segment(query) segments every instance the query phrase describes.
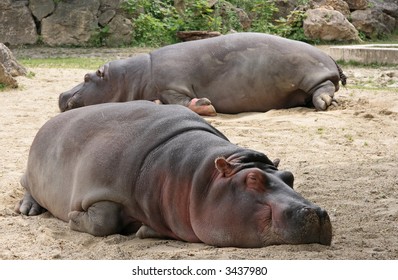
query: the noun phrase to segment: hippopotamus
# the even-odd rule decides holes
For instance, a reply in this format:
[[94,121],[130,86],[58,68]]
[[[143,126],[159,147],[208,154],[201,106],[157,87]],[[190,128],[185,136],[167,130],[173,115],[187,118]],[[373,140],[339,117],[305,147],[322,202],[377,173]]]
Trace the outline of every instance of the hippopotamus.
[[294,176],[291,172],[278,170],[279,160],[271,161],[265,154],[233,144],[224,135],[196,113],[181,105],[158,105],[149,101],[134,101],[119,103],[105,103],[72,110],[57,115],[44,124],[35,137],[30,149],[26,171],[21,178],[21,184],[25,189],[25,196],[16,206],[16,211],[25,215],[37,215],[47,210],[54,216],[69,223],[70,229],[98,236],[135,233],[140,238],[164,238],[203,243],[216,246],[259,247],[275,244],[292,244],[315,243],[330,245],[332,238],[332,226],[327,212],[303,197],[293,189]]
[[149,53],[109,62],[102,66],[96,72],[85,74],[84,82],[59,95],[59,107],[61,112],[79,107],[106,102],[122,102],[136,100],[147,100],[165,104],[178,104],[186,106],[203,116],[214,116],[217,112],[231,114],[245,112],[265,112],[269,110],[302,106],[313,106],[318,110],[326,110],[331,104],[335,105],[334,93],[339,89],[339,81],[346,84],[346,77],[341,69],[332,58],[317,48],[306,43],[260,33],[235,33],[201,40],[179,43],[163,47]]

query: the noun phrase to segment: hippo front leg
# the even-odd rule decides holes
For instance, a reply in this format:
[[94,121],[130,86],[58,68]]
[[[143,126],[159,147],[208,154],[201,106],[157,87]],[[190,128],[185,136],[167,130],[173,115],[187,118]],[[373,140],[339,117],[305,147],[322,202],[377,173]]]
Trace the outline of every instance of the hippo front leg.
[[105,236],[118,233],[121,233],[125,226],[124,222],[122,218],[122,206],[117,203],[109,201],[101,201],[95,203],[88,208],[87,211],[73,211],[68,214],[70,228],[77,231],[90,233],[95,236]]
[[317,110],[322,110],[322,111],[326,110],[329,106],[333,105],[337,105],[337,101],[334,98],[334,94],[336,90],[336,88],[334,84],[330,81],[325,81],[317,87],[317,89],[313,92],[312,96],[312,100],[313,104]]
[[214,116],[217,114],[215,109],[210,100],[206,98],[191,98],[185,95],[174,90],[167,90],[160,93],[160,99],[161,103],[166,104],[178,104],[187,107],[196,113],[203,116]]

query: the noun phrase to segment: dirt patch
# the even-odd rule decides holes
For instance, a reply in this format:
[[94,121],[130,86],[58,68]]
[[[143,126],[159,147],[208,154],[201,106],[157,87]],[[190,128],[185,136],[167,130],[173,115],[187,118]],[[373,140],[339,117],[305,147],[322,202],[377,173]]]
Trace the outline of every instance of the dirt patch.
[[[35,217],[18,216],[13,210],[15,203],[23,196],[23,190],[19,183],[19,178],[25,169],[30,145],[39,128],[49,119],[59,113],[57,105],[59,93],[70,88],[80,82],[87,71],[79,69],[48,69],[34,68],[28,70],[37,74],[32,78],[18,77],[19,89],[0,92],[0,259],[398,259],[398,171],[398,85],[397,70],[390,68],[377,69],[349,68],[344,70],[349,78],[347,87],[340,90],[336,95],[340,105],[325,112],[319,112],[306,108],[296,108],[285,110],[273,110],[266,113],[249,113],[233,115],[221,115],[206,119],[224,133],[233,143],[266,153],[271,159],[281,158],[280,168],[292,171],[296,178],[295,189],[305,197],[328,210],[333,224],[334,235],[331,247],[316,244],[302,245],[282,245],[256,249],[219,248],[201,244],[192,244],[178,241],[149,239],[141,240],[133,236],[114,235],[106,237],[94,237],[88,234],[71,231],[67,224],[46,213]],[[363,89],[355,88],[351,85],[365,85]],[[121,57],[128,56],[128,49],[125,55],[115,55]],[[78,55],[84,55],[78,48]],[[387,80],[386,84],[382,83],[383,78]],[[108,56],[113,59],[115,54]]]

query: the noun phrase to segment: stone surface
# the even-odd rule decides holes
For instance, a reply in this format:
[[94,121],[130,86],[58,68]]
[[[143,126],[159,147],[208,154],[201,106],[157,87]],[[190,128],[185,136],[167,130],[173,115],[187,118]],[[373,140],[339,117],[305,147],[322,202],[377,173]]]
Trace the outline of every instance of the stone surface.
[[388,35],[392,33],[395,27],[396,21],[395,19],[387,14],[383,13],[382,11],[376,10],[366,9],[368,10],[359,10],[352,12],[351,17],[352,23],[356,28],[358,30],[364,33],[368,37],[374,39],[380,37],[384,35]]
[[372,9],[381,11],[382,12],[391,16],[391,17],[395,18],[396,22],[396,28],[398,28],[398,0],[369,0],[372,7]]
[[14,77],[24,75],[28,74],[27,73],[27,71],[16,59],[9,48],[2,43],[0,43],[0,64],[2,64],[7,72],[8,73],[12,76]]
[[341,0],[313,0],[310,6],[314,9],[318,8],[322,8],[339,11],[341,13],[346,17],[349,17],[350,13],[350,10],[348,5],[345,1]]
[[374,63],[383,64],[394,64],[398,65],[398,44],[373,44],[369,45],[361,45],[339,46],[334,46],[329,49],[330,55],[336,60],[340,60],[348,62],[353,61],[368,64]]
[[111,9],[104,11],[98,18],[98,22],[100,26],[104,27],[105,26],[113,19],[116,14],[116,11]]
[[316,9],[311,9],[306,12],[307,17],[304,21],[303,27],[305,36],[311,39],[319,39],[327,41],[360,41],[358,34],[358,32],[355,28],[341,13],[337,11],[324,8],[318,8]]
[[13,2],[9,0],[1,0],[0,9],[0,22],[2,26],[0,29],[0,42],[5,43],[12,45],[33,44],[37,42],[38,38],[37,30],[33,18],[29,9],[25,4],[25,2]]
[[44,43],[50,46],[75,45],[84,45],[88,43],[98,27],[98,22],[97,15],[100,5],[99,0],[89,0],[85,1],[73,0],[66,2],[59,2],[54,13],[50,16],[42,20],[42,38]]
[[13,77],[21,75],[26,75],[27,73],[26,69],[21,65],[19,64],[8,47],[6,46],[2,43],[0,43],[0,84],[7,86],[14,87],[14,88],[18,86],[17,82]]
[[114,47],[118,47],[131,44],[131,42],[133,38],[133,26],[131,21],[121,15],[116,15],[109,24],[109,36],[106,37],[105,41],[105,45],[107,46]]
[[369,6],[369,0],[344,0],[348,5],[351,11],[352,10],[363,10],[368,8]]
[[49,15],[54,12],[55,6],[53,0],[30,0],[29,3],[29,8],[35,18],[39,21],[40,21],[45,17]]

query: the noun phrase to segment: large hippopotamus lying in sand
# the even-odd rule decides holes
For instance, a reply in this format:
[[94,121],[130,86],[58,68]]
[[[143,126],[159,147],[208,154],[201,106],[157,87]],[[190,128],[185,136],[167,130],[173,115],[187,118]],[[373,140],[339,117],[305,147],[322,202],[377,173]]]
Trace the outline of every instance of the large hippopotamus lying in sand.
[[327,212],[304,198],[293,190],[293,176],[290,172],[277,170],[277,162],[272,162],[262,153],[239,147],[228,141],[226,137],[199,116],[185,107],[177,105],[161,106],[148,101],[101,104],[73,110],[58,115],[49,121],[40,129],[31,146],[26,171],[20,181],[26,192],[24,198],[17,204],[16,211],[26,215],[37,215],[47,210],[60,219],[69,222],[71,229],[89,233],[96,236],[104,236],[119,233],[126,234],[136,232],[138,237],[172,238],[189,242],[201,242],[217,246],[258,247],[276,244],[320,243],[330,246],[332,238],[332,226]]
[[74,108],[101,103],[140,100],[158,101],[165,104],[178,104],[186,106],[199,114],[211,116],[220,113],[263,112],[273,109],[287,108],[299,106],[314,106],[319,110],[326,110],[334,101],[334,94],[339,88],[339,80],[345,85],[346,77],[333,59],[320,50],[308,44],[271,35],[256,33],[237,33],[212,38],[175,44],[158,49],[148,54],[142,54],[131,58],[112,61],[104,65],[94,73],[85,74],[84,82],[59,95],[59,107],[62,112]]

